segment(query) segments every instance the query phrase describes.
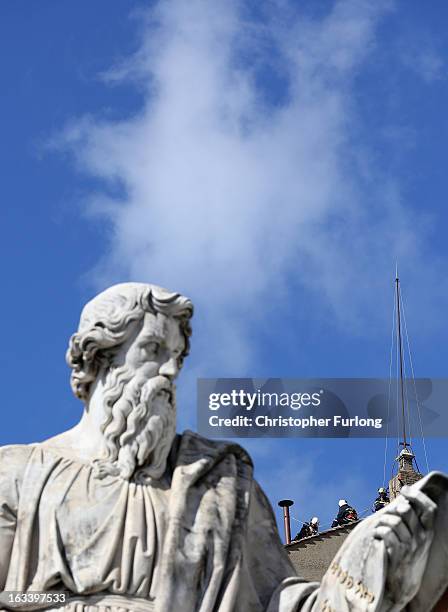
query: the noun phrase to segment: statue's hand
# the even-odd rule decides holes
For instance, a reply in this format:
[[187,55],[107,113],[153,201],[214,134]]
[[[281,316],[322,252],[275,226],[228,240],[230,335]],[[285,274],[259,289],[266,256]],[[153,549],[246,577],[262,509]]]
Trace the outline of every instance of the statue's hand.
[[387,598],[395,606],[391,609],[401,609],[414,597],[420,586],[427,561],[428,553],[433,537],[433,528],[436,505],[430,498],[417,488],[403,487],[401,495],[378,514],[378,522],[374,530],[374,537],[384,542],[388,557],[388,565],[386,591]]

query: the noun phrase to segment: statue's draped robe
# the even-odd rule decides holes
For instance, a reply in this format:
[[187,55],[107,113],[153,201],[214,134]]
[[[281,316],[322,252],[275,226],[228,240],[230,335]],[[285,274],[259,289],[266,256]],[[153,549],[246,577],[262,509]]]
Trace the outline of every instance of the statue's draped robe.
[[318,584],[305,582],[297,577],[279,538],[270,504],[253,478],[250,458],[239,445],[209,441],[189,431],[176,438],[165,477],[151,484],[140,484],[109,476],[101,480],[95,477],[93,467],[60,450],[41,444],[0,448],[0,591],[43,591],[66,590],[75,594],[65,609],[87,612],[126,610],[166,612],[286,612],[311,610],[318,595]]

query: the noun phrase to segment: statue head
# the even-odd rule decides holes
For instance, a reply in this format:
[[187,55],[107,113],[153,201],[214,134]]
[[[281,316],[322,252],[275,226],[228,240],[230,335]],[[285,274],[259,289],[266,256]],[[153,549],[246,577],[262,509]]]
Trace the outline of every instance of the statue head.
[[101,426],[107,449],[108,457],[99,459],[96,464],[98,477],[113,473],[129,480],[132,476],[159,478],[165,470],[167,457],[176,431],[175,394],[174,381],[189,350],[189,340],[191,333],[190,320],[194,307],[188,298],[153,285],[138,283],[126,283],[113,286],[98,295],[85,306],[82,312],[78,331],[71,337],[66,358],[71,369],[71,386],[74,394],[84,402],[88,411],[93,394],[99,395],[103,404],[104,420]]

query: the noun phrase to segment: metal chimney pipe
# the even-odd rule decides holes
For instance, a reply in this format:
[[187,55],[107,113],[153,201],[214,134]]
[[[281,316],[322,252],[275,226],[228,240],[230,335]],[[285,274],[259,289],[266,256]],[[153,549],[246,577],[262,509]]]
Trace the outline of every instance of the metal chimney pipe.
[[278,505],[283,508],[284,521],[285,535],[286,544],[291,544],[291,537],[290,516],[289,507],[294,504],[293,500],[285,499],[278,502]]

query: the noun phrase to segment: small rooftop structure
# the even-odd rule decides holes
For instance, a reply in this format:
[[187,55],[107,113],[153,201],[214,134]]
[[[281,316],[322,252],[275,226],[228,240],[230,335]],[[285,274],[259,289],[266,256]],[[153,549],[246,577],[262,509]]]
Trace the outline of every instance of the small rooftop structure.
[[403,486],[408,485],[412,485],[423,477],[423,475],[415,470],[414,465],[414,460],[415,456],[409,447],[405,446],[401,451],[397,459],[399,466],[398,473],[390,479],[389,486],[390,500],[395,499],[399,494]]

